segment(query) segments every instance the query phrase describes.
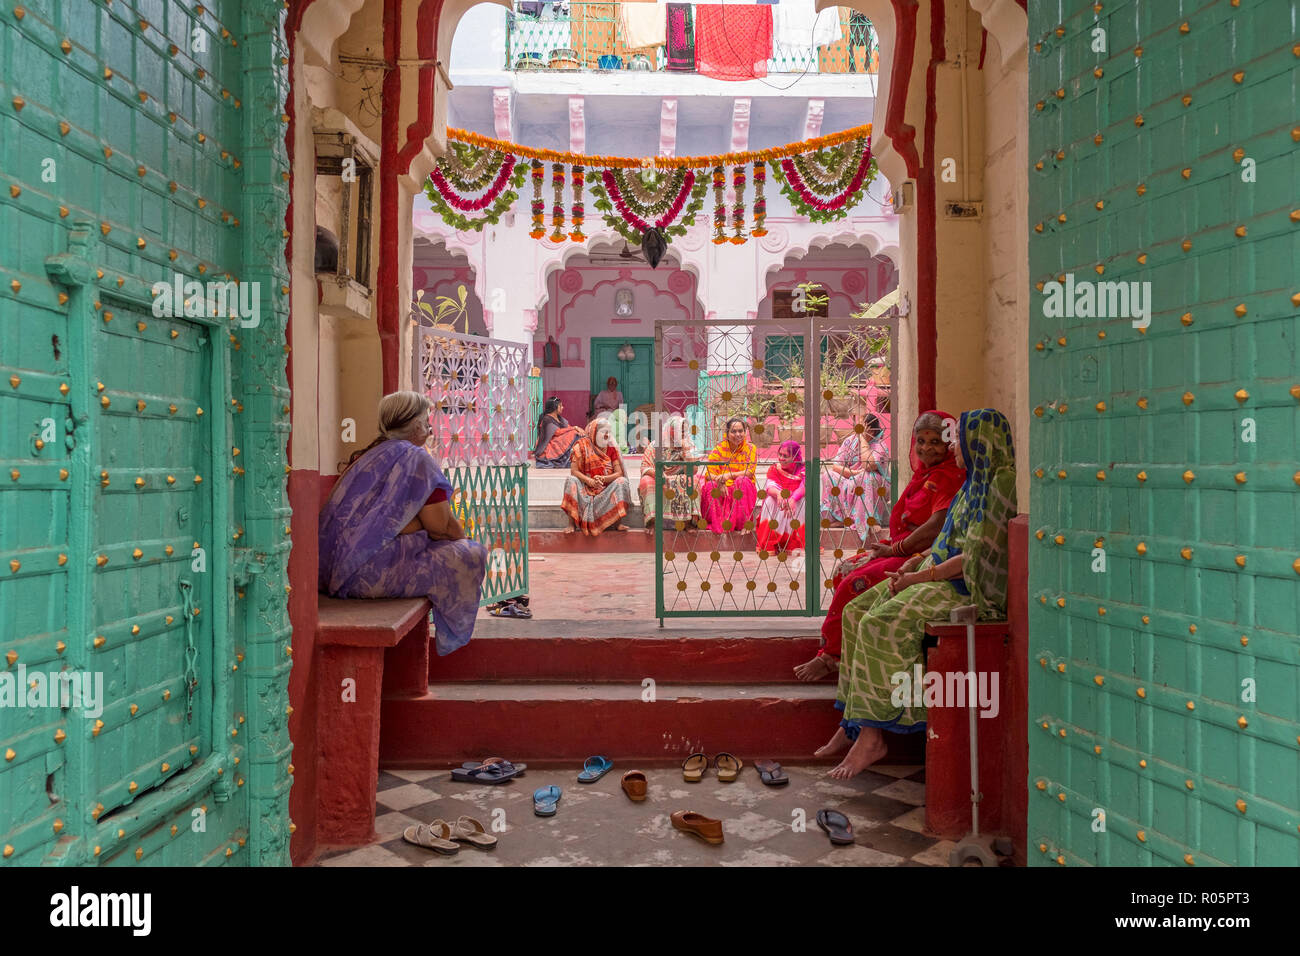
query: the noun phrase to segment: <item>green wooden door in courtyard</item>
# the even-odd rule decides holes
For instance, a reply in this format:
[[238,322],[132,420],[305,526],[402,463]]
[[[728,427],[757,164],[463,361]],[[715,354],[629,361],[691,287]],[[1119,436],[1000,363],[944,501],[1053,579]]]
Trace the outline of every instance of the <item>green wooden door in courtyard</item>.
[[184,5],[32,1],[0,12],[0,467],[0,866],[52,864],[112,865],[287,864],[290,754],[288,731],[287,505],[284,492],[288,397],[284,374],[287,279],[282,232],[287,198],[283,105],[287,88],[280,2],[223,0]]
[[1300,51],[1294,31],[1300,8],[1294,0],[1189,4],[1072,2],[1029,5],[1030,342],[1030,512],[1029,857],[1043,865],[1300,865],[1300,442],[1300,279],[1300,153]]

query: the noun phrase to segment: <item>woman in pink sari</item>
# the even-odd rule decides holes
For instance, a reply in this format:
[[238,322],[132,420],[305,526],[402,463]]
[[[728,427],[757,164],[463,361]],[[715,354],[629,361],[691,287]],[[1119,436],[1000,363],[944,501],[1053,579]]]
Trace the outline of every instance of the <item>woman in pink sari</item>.
[[746,426],[740,418],[731,418],[726,424],[726,438],[713,449],[708,456],[709,463],[701,489],[701,513],[710,530],[716,533],[746,531],[751,524],[757,495],[755,483],[757,459],[757,451],[753,443],[748,440]]
[[801,447],[797,441],[787,440],[778,447],[778,461],[769,467],[766,477],[764,498],[756,532],[758,551],[763,552],[779,552],[804,548],[804,464]]

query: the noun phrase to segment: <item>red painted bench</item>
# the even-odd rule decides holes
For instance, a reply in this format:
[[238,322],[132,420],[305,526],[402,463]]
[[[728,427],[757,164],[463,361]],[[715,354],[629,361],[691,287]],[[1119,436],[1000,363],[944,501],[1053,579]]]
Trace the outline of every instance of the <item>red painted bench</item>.
[[[1007,620],[978,622],[975,632],[975,667],[968,666],[966,625],[934,622],[926,627],[926,671],[945,674],[972,671],[998,675],[996,715],[977,718],[980,789],[980,833],[1004,834],[1012,837],[1017,862],[1024,861],[1027,765],[1027,639],[1026,634],[1028,517],[1022,514],[1010,522],[1009,597]],[[941,706],[928,709],[926,737],[926,823],[928,828],[947,839],[959,839],[969,831],[971,822],[969,718],[965,707]]]
[[320,845],[355,845],[373,842],[379,753],[381,700],[384,695],[424,694],[428,687],[430,602],[422,598],[371,600],[340,600],[319,594],[313,682],[316,687],[317,741],[317,840]]

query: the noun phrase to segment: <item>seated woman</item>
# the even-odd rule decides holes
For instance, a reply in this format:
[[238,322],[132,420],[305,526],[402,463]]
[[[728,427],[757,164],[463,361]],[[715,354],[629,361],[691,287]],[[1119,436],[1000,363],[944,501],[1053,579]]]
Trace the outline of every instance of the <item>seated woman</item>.
[[746,524],[751,521],[757,497],[755,482],[757,458],[757,451],[753,443],[748,440],[746,426],[740,418],[732,418],[726,422],[726,436],[708,455],[709,464],[701,487],[701,514],[709,529],[715,533],[746,530]]
[[[643,453],[638,489],[647,528],[652,527],[655,519],[655,500],[656,460],[673,461],[692,461],[699,457],[694,445],[685,434],[686,421],[683,416],[675,415],[668,418],[663,427],[660,440],[649,443]],[[699,513],[699,496],[691,494],[696,488],[695,472],[678,467],[664,467],[665,519],[670,522],[680,521],[693,524]]]
[[955,461],[955,450],[943,440],[946,425],[956,429],[956,421],[945,412],[933,410],[921,414],[914,425],[909,458],[913,473],[889,516],[889,536],[842,562],[833,576],[834,595],[822,627],[823,646],[813,659],[795,668],[795,675],[803,680],[816,680],[834,671],[838,665],[841,651],[841,616],[844,606],[855,597],[884,580],[887,574],[898,569],[912,555],[926,552],[943,525],[949,505],[965,478],[965,472]]
[[881,526],[888,520],[889,504],[889,451],[880,441],[882,430],[879,420],[874,414],[867,414],[862,425],[862,432],[855,432],[846,437],[839,447],[835,458],[825,466],[821,505],[823,515],[831,520],[834,526],[852,527],[862,541],[866,540],[871,528]]
[[616,530],[629,530],[620,521],[627,513],[631,504],[630,483],[625,474],[622,460],[613,442],[612,427],[607,420],[596,419],[588,424],[584,438],[573,449],[570,468],[571,474],[565,484],[561,507],[574,523],[571,532],[575,529],[593,537],[617,522]]
[[889,578],[856,598],[844,608],[844,651],[840,670],[836,707],[844,710],[845,718],[821,753],[839,752],[853,739],[852,749],[830,774],[837,779],[850,779],[886,754],[884,732],[909,733],[925,730],[925,709],[909,700],[898,706],[891,701],[893,673],[911,673],[922,661],[922,644],[926,622],[946,619],[952,609],[973,603],[981,619],[1003,615],[1007,598],[1008,521],[1017,514],[1014,451],[1009,421],[998,411],[986,408],[964,412],[959,422],[959,457],[968,469],[964,483],[950,505],[945,523],[927,558],[913,557]]
[[787,440],[778,447],[778,461],[769,467],[766,477],[764,498],[756,530],[757,545],[759,552],[781,552],[804,547],[805,492],[803,450],[797,441]]
[[537,467],[556,469],[569,467],[572,449],[583,438],[583,428],[571,426],[563,416],[563,405],[558,397],[552,396],[546,400],[543,413],[538,422],[538,439],[534,452],[534,457]]
[[352,457],[321,510],[319,528],[319,586],[321,591],[338,598],[427,597],[433,606],[437,653],[446,656],[471,639],[485,575],[487,551],[483,545],[467,538],[451,509],[452,487],[424,446],[428,438],[430,402],[417,392],[403,391],[386,395],[379,404],[380,437]]

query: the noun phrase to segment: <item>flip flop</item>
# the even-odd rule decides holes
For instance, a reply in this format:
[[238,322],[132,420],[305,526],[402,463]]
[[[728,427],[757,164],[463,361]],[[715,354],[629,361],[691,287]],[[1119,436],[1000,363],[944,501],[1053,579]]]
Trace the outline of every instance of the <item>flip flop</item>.
[[496,762],[479,766],[473,769],[459,768],[451,770],[451,777],[452,781],[486,784],[496,784],[503,783],[518,776],[520,772],[517,767],[508,761],[503,760]]
[[499,757],[489,757],[478,761],[466,761],[461,765],[462,769],[469,770],[477,769],[486,765],[501,763],[512,763],[517,772],[516,776],[523,776],[527,768],[527,764],[523,763],[514,763]]
[[698,752],[690,755],[682,764],[683,777],[686,782],[699,783],[710,764],[706,754]]
[[784,772],[779,763],[768,760],[761,760],[755,762],[755,767],[759,773],[762,783],[769,786],[782,786],[788,784],[790,779]]
[[491,849],[495,847],[498,841],[496,837],[487,833],[483,824],[479,820],[462,814],[451,829],[450,839],[454,841],[463,841],[483,849]]
[[556,814],[557,805],[562,795],[562,791],[559,786],[552,785],[545,787],[539,788],[533,793],[534,807],[534,812],[537,816],[550,817]]
[[491,616],[525,619],[530,619],[532,615],[531,611],[526,607],[513,603],[508,602],[488,611]]
[[718,779],[722,782],[735,782],[744,766],[743,761],[728,752],[721,752],[714,757],[714,765],[718,772]]
[[577,778],[577,782],[587,784],[594,783],[600,779],[613,768],[613,763],[604,756],[591,756],[584,763],[584,768]]
[[454,831],[450,825],[441,819],[437,819],[428,824],[417,824],[405,828],[402,835],[404,841],[445,855],[453,855],[459,852],[459,846],[450,839]]
[[833,845],[851,845],[855,842],[852,824],[844,814],[834,810],[822,809],[817,812],[816,821],[819,827],[828,834],[830,841]]

